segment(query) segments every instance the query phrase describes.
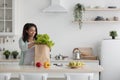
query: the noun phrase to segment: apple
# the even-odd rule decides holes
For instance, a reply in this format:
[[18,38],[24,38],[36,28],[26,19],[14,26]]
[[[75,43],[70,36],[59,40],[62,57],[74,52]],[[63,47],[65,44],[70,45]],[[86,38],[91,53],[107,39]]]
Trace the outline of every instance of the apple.
[[36,67],[41,67],[42,66],[41,62],[36,62]]
[[76,66],[78,66],[82,67],[84,64],[84,62],[80,62],[80,61],[76,63]]
[[76,66],[76,62],[75,61],[71,61],[70,63],[69,61],[69,66],[73,67]]
[[44,68],[50,68],[50,62],[46,61],[45,63],[44,61]]
[[77,61],[76,66],[82,66],[82,62],[78,62]]

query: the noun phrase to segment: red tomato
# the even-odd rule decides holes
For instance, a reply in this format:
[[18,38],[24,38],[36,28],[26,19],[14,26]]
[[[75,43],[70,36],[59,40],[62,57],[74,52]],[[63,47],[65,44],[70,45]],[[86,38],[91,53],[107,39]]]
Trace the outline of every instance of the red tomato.
[[43,65],[39,62],[37,62],[36,65],[36,67],[41,67]]

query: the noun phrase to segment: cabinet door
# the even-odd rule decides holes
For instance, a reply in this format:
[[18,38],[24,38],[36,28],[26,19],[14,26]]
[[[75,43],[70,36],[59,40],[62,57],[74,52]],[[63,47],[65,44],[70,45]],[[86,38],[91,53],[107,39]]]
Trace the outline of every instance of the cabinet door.
[[0,0],[0,33],[3,32],[4,32],[4,4],[3,6],[4,0]]
[[0,0],[0,35],[12,35],[13,33],[13,0]]

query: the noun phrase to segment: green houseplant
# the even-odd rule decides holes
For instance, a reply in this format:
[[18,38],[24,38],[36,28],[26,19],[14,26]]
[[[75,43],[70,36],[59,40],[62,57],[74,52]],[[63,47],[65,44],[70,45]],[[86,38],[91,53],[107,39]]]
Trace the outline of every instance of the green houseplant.
[[8,59],[9,59],[9,57],[11,53],[9,50],[5,50],[3,53],[4,56],[5,54],[5,58]]
[[16,59],[19,53],[20,52],[14,51],[12,51],[11,54],[12,55],[14,59]]
[[37,36],[37,40],[35,40],[35,43],[38,44],[42,44],[46,45],[51,49],[52,46],[54,46],[54,42],[51,40],[50,39],[49,35],[47,34],[38,34]]
[[79,3],[77,3],[74,8],[74,14],[73,12],[74,17],[74,21],[77,22],[78,22],[79,26],[80,30],[81,29],[82,23],[82,19],[83,13],[85,10],[85,9],[84,5],[83,5]]
[[114,38],[118,36],[117,31],[110,31],[109,34],[112,38],[112,39],[116,39]]

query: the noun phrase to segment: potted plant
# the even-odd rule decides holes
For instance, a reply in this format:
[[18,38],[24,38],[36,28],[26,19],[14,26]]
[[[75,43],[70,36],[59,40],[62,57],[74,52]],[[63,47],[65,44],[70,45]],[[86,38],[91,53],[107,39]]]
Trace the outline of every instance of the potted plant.
[[37,38],[35,41],[35,45],[36,43],[35,48],[35,65],[37,62],[41,62],[39,63],[44,64],[44,62],[48,61],[49,63],[50,59],[50,54],[49,54],[51,50],[52,46],[54,46],[54,42],[51,40],[50,39],[49,35],[47,34],[39,34],[38,33]]
[[5,50],[3,53],[4,56],[5,54],[5,58],[8,59],[9,59],[9,57],[11,53],[9,50]]
[[110,31],[109,34],[112,38],[112,39],[116,39],[114,38],[118,36],[117,31]]
[[14,51],[12,51],[11,55],[12,55],[14,59],[16,59],[19,53],[20,52]]
[[74,14],[73,12],[74,16],[74,21],[79,23],[79,27],[81,30],[82,23],[82,19],[83,13],[85,10],[85,9],[84,5],[83,5],[79,3],[77,3],[74,8]]

